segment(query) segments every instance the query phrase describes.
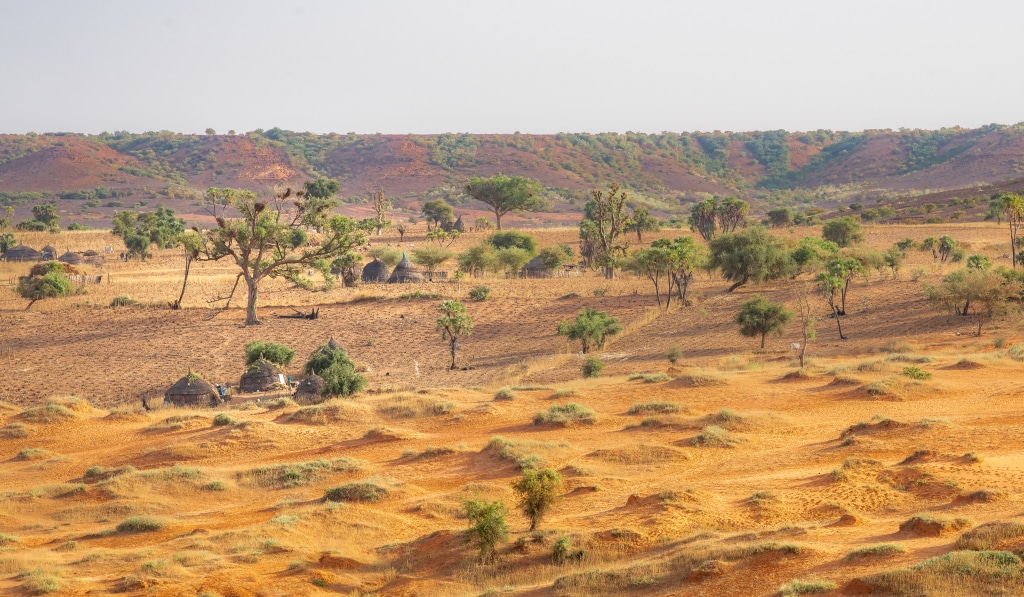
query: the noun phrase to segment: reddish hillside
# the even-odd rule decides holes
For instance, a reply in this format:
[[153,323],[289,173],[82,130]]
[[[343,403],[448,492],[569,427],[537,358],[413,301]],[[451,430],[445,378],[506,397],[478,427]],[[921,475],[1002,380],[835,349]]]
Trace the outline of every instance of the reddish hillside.
[[96,187],[121,188],[155,186],[155,181],[131,174],[127,171],[139,170],[142,166],[137,159],[120,153],[102,144],[73,138],[64,139],[42,138],[39,142],[30,146],[27,155],[0,165],[0,191],[62,191]]

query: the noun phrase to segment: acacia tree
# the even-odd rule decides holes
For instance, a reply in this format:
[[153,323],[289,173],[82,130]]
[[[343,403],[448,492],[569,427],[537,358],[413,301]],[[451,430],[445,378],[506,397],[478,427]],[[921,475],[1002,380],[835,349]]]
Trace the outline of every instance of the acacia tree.
[[[307,190],[293,193],[290,188],[274,196],[274,206],[259,200],[251,191],[232,189],[209,188],[205,198],[217,222],[217,228],[200,231],[195,229],[184,237],[186,244],[201,261],[215,261],[229,256],[240,269],[239,278],[245,281],[248,292],[245,325],[258,325],[257,309],[258,287],[262,279],[282,277],[301,283],[303,270],[312,267],[327,273],[325,280],[329,280],[330,262],[344,255],[354,248],[365,243],[365,238],[351,218],[329,214],[335,203],[329,198],[308,190],[331,186],[317,183],[307,184]],[[241,218],[228,219],[218,212],[230,205],[240,212]],[[307,243],[309,229],[321,231],[313,242]]]
[[490,206],[495,216],[497,230],[501,230],[501,217],[509,212],[522,211],[538,211],[544,208],[546,204],[538,195],[542,190],[540,183],[534,180],[519,176],[510,177],[502,174],[487,178],[473,177],[465,187],[465,194]]
[[641,206],[634,209],[631,219],[626,228],[627,231],[631,231],[636,233],[638,243],[642,243],[642,232],[656,232],[660,230],[660,224],[647,208]]
[[[670,272],[675,271],[675,257],[669,248],[651,246],[633,253],[628,263],[628,267],[639,275],[647,277],[654,286],[658,307],[662,307],[660,288],[662,279],[670,276]],[[671,297],[672,289],[668,288],[669,301]],[[665,309],[669,308],[666,303]]]
[[764,349],[766,336],[770,333],[781,335],[785,326],[792,318],[793,314],[780,304],[771,302],[763,296],[759,295],[743,304],[735,320],[740,326],[740,333],[745,336],[750,337],[760,336],[760,348]]
[[423,206],[421,211],[428,222],[428,232],[432,222],[435,226],[439,226],[452,222],[454,213],[452,207],[443,199],[436,199],[426,202]]
[[680,302],[685,305],[687,301],[686,296],[688,287],[694,278],[694,274],[704,257],[701,246],[697,245],[691,237],[680,236],[674,239],[657,239],[652,244],[652,248],[665,249],[671,253],[671,266],[668,271],[669,285],[666,301],[666,310],[670,305],[671,297],[674,288]]
[[840,301],[836,312],[837,316],[845,316],[845,304],[849,287],[854,277],[864,271],[863,263],[856,259],[848,257],[831,260],[826,266],[827,274],[835,278],[841,283],[836,289],[839,294]]
[[688,224],[691,230],[699,233],[707,243],[714,239],[717,227],[716,219],[717,201],[713,199],[707,199],[696,204],[691,207],[688,219]]
[[737,228],[745,225],[746,217],[749,211],[749,206],[745,201],[732,197],[728,197],[715,207],[715,215],[719,227],[723,233],[729,233],[734,232]]
[[845,340],[846,338],[842,332],[841,323],[841,319],[837,303],[838,294],[847,282],[844,279],[838,276],[828,272],[822,272],[816,278],[820,291],[830,308],[837,325],[840,339]]
[[1015,268],[1020,261],[1016,256],[1019,236],[1019,230],[1024,221],[1024,199],[1016,194],[1004,192],[996,195],[995,200],[997,200],[1001,215],[1006,219],[1009,229],[1011,244],[1012,267]]
[[933,305],[944,310],[952,311],[961,316],[971,316],[977,325],[977,335],[981,336],[983,324],[1006,311],[1010,300],[1019,299],[1021,295],[1021,283],[1012,279],[1008,279],[996,272],[973,268],[965,268],[947,275],[939,286],[926,288],[926,294]]
[[[393,206],[393,200],[386,200],[383,189],[372,193],[373,207],[376,215],[373,219],[373,227],[377,236],[381,235],[383,229],[391,226],[392,222],[387,219],[387,213]],[[401,235],[404,236],[404,228]]]
[[582,353],[587,354],[592,346],[602,348],[607,338],[623,331],[618,318],[610,317],[607,313],[591,308],[585,308],[577,314],[576,318],[573,322],[561,321],[557,323],[557,335],[565,336],[570,340],[581,340]]
[[833,219],[828,221],[823,225],[822,236],[825,240],[832,241],[842,248],[857,243],[862,242],[864,238],[861,222],[856,218],[852,216],[844,216],[844,217]]
[[805,365],[805,356],[808,342],[816,338],[815,320],[809,297],[809,293],[807,287],[802,284],[798,287],[796,298],[797,302],[796,319],[800,326],[803,340],[801,344],[799,354],[800,368],[802,369]]
[[459,347],[459,338],[471,335],[473,325],[472,319],[466,312],[465,306],[461,302],[449,300],[442,302],[439,306],[439,311],[442,315],[437,321],[436,329],[442,333],[442,339],[448,342],[451,356],[451,362],[450,369],[456,369],[456,354]]
[[727,234],[713,240],[710,245],[710,254],[708,265],[711,269],[719,269],[726,279],[735,283],[728,288],[729,293],[749,282],[758,282],[778,279],[788,274],[792,268],[787,248],[783,242],[758,225],[743,231]]
[[[599,190],[591,190],[591,198],[585,206],[584,222],[580,225],[581,240],[588,240],[594,244],[589,249],[593,251],[592,262],[603,268],[606,280],[614,278],[615,262],[618,257],[624,256],[629,244],[618,241],[632,220],[624,211],[628,195],[615,183],[611,183],[607,194]],[[581,242],[581,254],[587,249]]]
[[530,519],[530,531],[534,531],[540,521],[558,499],[562,488],[562,479],[560,474],[555,470],[548,468],[538,470],[529,468],[524,470],[521,478],[512,483],[512,487],[518,498],[518,504],[523,513]]

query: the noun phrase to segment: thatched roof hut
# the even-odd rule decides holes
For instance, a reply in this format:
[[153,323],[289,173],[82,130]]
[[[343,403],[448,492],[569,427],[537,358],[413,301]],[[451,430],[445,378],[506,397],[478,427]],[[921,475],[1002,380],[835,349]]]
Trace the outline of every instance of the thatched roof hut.
[[345,350],[341,344],[332,336],[329,339],[327,346],[332,349],[336,350],[340,350],[344,351]]
[[77,265],[83,263],[83,255],[69,251],[57,258],[57,261],[73,265]]
[[56,248],[51,245],[46,245],[42,250],[42,255],[44,260],[54,260],[58,257],[58,252]]
[[364,283],[387,283],[390,274],[388,266],[383,262],[375,258],[363,268],[361,278]]
[[466,233],[466,228],[461,215],[460,215],[456,220],[453,226],[454,231],[458,231],[460,233]]
[[404,252],[401,261],[398,263],[388,279],[388,284],[399,283],[423,282],[423,278],[421,273],[408,259]]
[[549,278],[554,277],[554,270],[547,268],[544,263],[542,257],[538,256],[530,260],[524,267],[521,273],[522,277],[533,278]]
[[219,402],[219,395],[216,388],[196,375],[190,373],[179,380],[165,392],[165,401],[178,406],[216,406]]
[[43,260],[43,254],[25,245],[19,245],[7,250],[3,255],[5,260],[9,262],[33,262]]
[[296,389],[294,398],[297,402],[305,404],[317,404],[324,400],[322,393],[326,385],[324,380],[319,376],[315,374],[310,374],[307,378],[300,382]]
[[249,367],[241,377],[239,384],[240,391],[244,393],[259,392],[265,392],[270,390],[279,389],[286,387],[281,381],[283,374],[281,370],[274,364],[266,361],[260,361]]

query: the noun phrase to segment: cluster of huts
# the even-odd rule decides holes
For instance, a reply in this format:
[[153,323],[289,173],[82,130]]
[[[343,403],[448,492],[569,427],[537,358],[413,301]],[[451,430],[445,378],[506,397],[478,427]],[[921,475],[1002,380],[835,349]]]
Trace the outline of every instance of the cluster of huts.
[[[237,387],[242,394],[255,394],[280,393],[280,395],[291,395],[294,400],[301,404],[315,404],[323,401],[324,380],[314,373],[307,376],[293,390],[289,384],[287,375],[275,364],[265,361],[261,361],[247,368],[240,378]],[[172,385],[165,393],[165,402],[177,406],[217,406],[226,400],[219,388],[190,372]],[[327,350],[344,350],[332,336],[326,345]]]
[[393,270],[389,270],[387,264],[375,258],[362,269],[361,279],[365,283],[406,283],[423,282],[422,272],[412,264],[404,253],[402,258]]
[[57,261],[71,265],[77,265],[87,262],[93,263],[96,259],[102,261],[102,257],[97,251],[73,252],[69,250],[62,254],[58,255],[58,250],[49,244],[39,251],[25,245],[17,245],[3,253],[3,260],[10,262],[28,262]]

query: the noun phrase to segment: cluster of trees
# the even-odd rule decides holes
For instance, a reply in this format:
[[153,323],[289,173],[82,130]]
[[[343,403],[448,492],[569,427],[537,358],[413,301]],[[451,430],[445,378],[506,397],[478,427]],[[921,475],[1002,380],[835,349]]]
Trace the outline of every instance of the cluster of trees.
[[[512,483],[517,505],[521,511],[530,521],[529,531],[534,531],[545,516],[558,501],[562,492],[563,483],[560,473],[550,468],[526,468],[522,473],[521,477]],[[505,518],[509,509],[499,500],[488,502],[477,500],[465,500],[464,509],[469,526],[467,533],[468,538],[476,542],[481,560],[487,562],[493,560],[497,544],[508,539],[509,531]],[[559,547],[556,543],[556,554]]]
[[749,212],[749,205],[744,201],[731,197],[727,197],[720,202],[715,198],[707,199],[692,206],[689,214],[688,223],[691,230],[698,233],[707,242],[712,241],[718,232],[727,233],[733,232],[739,227],[745,226],[747,216]]
[[122,238],[125,244],[129,258],[137,257],[144,261],[150,256],[149,250],[153,244],[160,248],[172,248],[181,244],[181,239],[185,229],[184,220],[176,216],[173,210],[160,206],[155,212],[141,213],[129,210],[116,212],[113,219],[113,233]]
[[513,278],[532,260],[537,257],[541,268],[550,271],[556,269],[569,262],[576,256],[572,247],[564,244],[538,250],[535,237],[515,231],[494,232],[486,241],[467,249],[458,255],[458,262],[461,271],[467,274],[477,276],[485,272],[502,272]]
[[[365,387],[366,379],[357,372],[354,364],[343,349],[326,344],[316,347],[302,368],[305,375],[316,375],[324,379],[324,385],[320,397],[327,398],[339,396],[344,397],[357,393]],[[284,344],[260,340],[254,340],[244,345],[245,361],[246,367],[251,367],[261,362],[272,363],[286,370],[294,359],[295,351]]]
[[57,212],[57,208],[55,204],[45,203],[36,205],[32,207],[33,218],[17,223],[17,229],[24,231],[48,231],[55,232],[60,230],[60,217]]

